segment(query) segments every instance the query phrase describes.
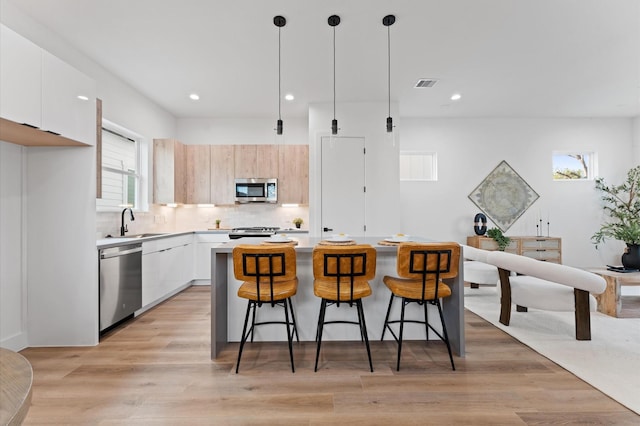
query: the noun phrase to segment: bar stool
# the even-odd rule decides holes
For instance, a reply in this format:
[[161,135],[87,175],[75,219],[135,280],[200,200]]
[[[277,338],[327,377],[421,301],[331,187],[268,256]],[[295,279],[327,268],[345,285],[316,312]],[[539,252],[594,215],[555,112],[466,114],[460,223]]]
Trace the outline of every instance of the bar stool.
[[[388,276],[383,277],[383,281],[391,292],[390,300],[384,323],[381,341],[383,340],[387,327],[398,343],[397,370],[399,372],[402,347],[404,323],[416,323],[425,325],[428,341],[428,332],[430,328],[446,344],[452,368],[455,372],[455,367],[442,311],[440,299],[451,296],[451,288],[441,280],[456,277],[458,274],[460,247],[457,243],[419,243],[409,242],[399,244],[397,259],[397,272],[400,278]],[[424,321],[412,320],[405,319],[405,306],[414,302],[424,307]],[[427,308],[428,304],[437,306],[442,326],[442,335],[429,324]],[[401,314],[400,320],[388,321],[394,297],[402,298]],[[389,324],[400,323],[399,336],[396,335]]]
[[[361,337],[365,341],[371,373],[373,369],[364,312],[361,299],[371,294],[371,288],[368,281],[375,277],[376,263],[376,250],[370,245],[355,245],[345,246],[317,245],[313,251],[314,295],[322,299],[320,310],[316,337],[317,347],[314,371],[317,371],[318,362],[323,333],[324,325],[338,323],[359,325]],[[339,308],[342,304],[350,307],[357,306],[358,321],[325,321],[325,317],[327,305],[334,305]]]
[[[268,246],[240,244],[233,249],[234,276],[238,280],[243,281],[237,293],[239,297],[248,299],[247,307],[236,367],[236,374],[238,373],[242,352],[249,335],[253,343],[253,331],[256,326],[268,324],[286,324],[292,373],[295,372],[293,358],[292,341],[294,332],[299,342],[291,297],[297,293],[298,281],[296,274],[296,253],[293,247],[281,245]],[[261,307],[265,304],[274,307],[279,306],[284,307],[285,321],[256,322],[256,309]],[[250,312],[252,312],[251,328],[247,329]],[[289,308],[291,312],[291,322],[289,318]]]

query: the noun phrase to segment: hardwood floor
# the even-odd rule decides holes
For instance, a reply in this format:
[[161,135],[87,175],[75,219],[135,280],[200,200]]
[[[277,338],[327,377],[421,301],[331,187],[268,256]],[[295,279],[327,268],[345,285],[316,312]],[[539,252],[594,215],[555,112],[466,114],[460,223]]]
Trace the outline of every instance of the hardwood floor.
[[442,342],[409,342],[404,344],[401,371],[395,372],[396,342],[371,342],[375,373],[369,373],[365,348],[360,342],[324,342],[318,372],[314,373],[315,342],[294,344],[296,374],[291,374],[286,343],[250,343],[245,347],[239,375],[234,373],[238,344],[229,344],[216,362],[209,356],[210,310],[209,287],[199,286],[190,288],[109,334],[96,347],[62,348],[30,348],[20,352],[32,363],[34,374],[32,405],[24,424],[143,425],[151,424],[210,425],[278,424],[299,425],[342,424],[378,425],[471,424],[597,424],[638,425],[639,416],[470,312],[465,312],[467,353],[465,358],[454,357],[457,371],[451,371],[445,346]]

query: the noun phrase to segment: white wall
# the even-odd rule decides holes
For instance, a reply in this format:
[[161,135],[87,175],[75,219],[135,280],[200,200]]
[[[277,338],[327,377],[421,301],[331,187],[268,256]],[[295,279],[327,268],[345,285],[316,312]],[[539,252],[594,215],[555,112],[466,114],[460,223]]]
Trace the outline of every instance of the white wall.
[[25,232],[24,213],[23,182],[22,177],[25,169],[23,151],[26,149],[21,146],[0,141],[0,295],[0,346],[16,350],[27,346],[27,324],[26,269],[23,238]]
[[[400,224],[400,201],[398,187],[399,166],[398,162],[399,142],[390,141],[386,132],[386,118],[388,114],[388,104],[383,102],[372,103],[338,103],[335,108],[339,127],[339,137],[364,137],[366,150],[365,163],[365,180],[367,189],[365,197],[367,235],[389,235],[396,232],[410,232]],[[311,104],[309,110],[309,128],[310,162],[309,178],[310,182],[310,234],[321,235],[320,213],[321,209],[320,189],[321,179],[321,158],[320,143],[321,137],[330,135],[331,121],[333,117],[333,104]],[[394,130],[398,139],[401,127],[398,119],[394,119],[396,126]],[[392,104],[392,116],[397,117],[397,105]]]
[[308,144],[308,124],[306,118],[285,118],[283,136],[276,136],[275,129],[276,120],[259,118],[253,119],[209,118],[181,118],[177,120],[177,139],[186,144],[202,144],[225,145],[248,144],[284,144],[301,145]]
[[552,179],[551,153],[555,150],[595,151],[598,155],[599,175],[611,182],[620,182],[626,175],[627,170],[637,163],[632,159],[632,119],[430,119],[406,118],[401,121],[403,126],[401,144],[402,150],[428,150],[437,152],[439,180],[435,182],[404,182],[400,185],[403,225],[415,229],[415,233],[435,238],[466,242],[466,235],[473,235],[473,217],[480,210],[468,199],[468,195],[503,159],[541,196],[508,231],[506,235],[535,235],[536,215],[542,214],[543,218],[549,217],[551,236],[561,237],[563,245],[563,263],[575,266],[598,266],[610,263],[619,264],[623,246],[621,242],[611,241],[596,251],[589,238],[598,228],[603,218],[599,195],[595,190],[593,181],[575,182],[557,182]]
[[632,156],[634,164],[639,165],[640,163],[640,116],[633,119],[633,154]]

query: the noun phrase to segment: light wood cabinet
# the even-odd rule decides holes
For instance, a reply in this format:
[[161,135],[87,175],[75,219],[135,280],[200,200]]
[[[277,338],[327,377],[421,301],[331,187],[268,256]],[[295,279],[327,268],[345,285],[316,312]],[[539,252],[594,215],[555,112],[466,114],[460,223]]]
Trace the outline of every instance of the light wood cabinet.
[[[556,263],[562,263],[561,254],[561,238],[556,237],[514,236],[508,236],[511,240],[510,244],[504,251],[525,256],[538,260]],[[490,237],[474,235],[467,237],[467,245],[487,250],[497,250],[497,243]]]
[[154,139],[153,160],[153,199],[155,204],[185,203],[186,199],[185,170],[186,165],[185,156],[185,148],[183,144],[174,139]]
[[270,178],[278,178],[279,162],[279,145],[256,145],[256,164],[255,175],[247,177]]
[[280,203],[287,203],[308,204],[309,192],[309,149],[308,145],[279,145],[278,190],[278,198]]
[[211,164],[210,171],[211,193],[211,202],[218,205],[229,205],[235,203],[235,189],[234,182],[235,178],[234,149],[234,145],[210,145]]
[[185,145],[186,169],[186,204],[207,204],[212,203],[211,178],[211,152],[210,145]]
[[260,177],[256,176],[257,162],[257,152],[256,145],[236,145],[234,148],[234,162],[235,178],[247,178]]

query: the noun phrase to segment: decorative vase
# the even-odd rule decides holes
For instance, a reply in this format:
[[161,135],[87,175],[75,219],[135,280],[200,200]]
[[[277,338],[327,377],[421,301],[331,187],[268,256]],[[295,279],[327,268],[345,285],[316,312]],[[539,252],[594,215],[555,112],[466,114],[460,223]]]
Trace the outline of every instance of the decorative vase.
[[622,263],[625,268],[630,269],[640,269],[640,245],[636,244],[628,244],[624,254],[622,256]]

